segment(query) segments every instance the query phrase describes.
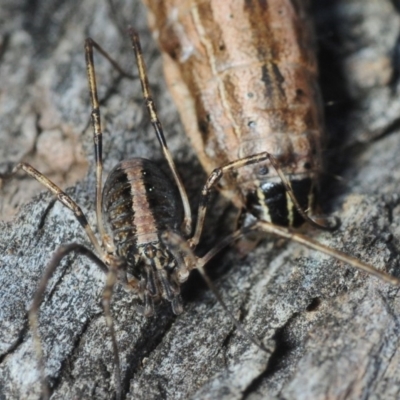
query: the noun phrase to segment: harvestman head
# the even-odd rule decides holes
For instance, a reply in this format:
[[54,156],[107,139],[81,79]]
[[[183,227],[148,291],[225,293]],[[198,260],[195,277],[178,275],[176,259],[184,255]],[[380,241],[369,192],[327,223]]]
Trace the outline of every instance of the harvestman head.
[[[44,397],[49,397],[49,391],[44,379],[42,350],[38,332],[38,312],[47,284],[62,259],[71,252],[76,252],[89,258],[106,274],[106,283],[103,295],[103,307],[113,346],[117,398],[121,397],[122,392],[119,353],[110,310],[110,304],[114,285],[118,282],[138,294],[142,303],[138,310],[147,317],[154,313],[154,303],[163,300],[170,302],[175,315],[181,313],[183,309],[180,294],[180,284],[186,281],[191,270],[198,269],[217,298],[237,327],[246,337],[261,348],[262,344],[242,328],[227,308],[204,271],[204,265],[220,250],[248,232],[260,230],[298,242],[310,248],[327,254],[400,287],[399,280],[355,258],[321,244],[286,228],[262,221],[237,231],[225,238],[201,258],[194,255],[194,250],[199,242],[211,190],[225,174],[248,165],[268,161],[276,167],[274,159],[267,153],[256,154],[230,163],[212,172],[202,190],[197,221],[192,235],[192,216],[187,196],[164,137],[163,131],[151,96],[138,36],[134,29],[129,29],[138,67],[145,103],[154,129],[173,177],[173,183],[153,161],[137,158],[118,163],[108,176],[106,182],[102,186],[102,131],[93,57],[94,47],[121,73],[129,77],[103,49],[89,37],[86,41],[85,50],[88,78],[92,108],[91,116],[94,135],[96,170],[96,216],[100,242],[94,233],[81,209],[68,195],[41,173],[26,163],[19,163],[13,170],[13,174],[21,169],[44,185],[59,201],[73,212],[90,239],[94,251],[79,243],[73,243],[61,246],[52,257],[36,291],[29,315],[42,375]],[[291,192],[290,184],[286,189]]]

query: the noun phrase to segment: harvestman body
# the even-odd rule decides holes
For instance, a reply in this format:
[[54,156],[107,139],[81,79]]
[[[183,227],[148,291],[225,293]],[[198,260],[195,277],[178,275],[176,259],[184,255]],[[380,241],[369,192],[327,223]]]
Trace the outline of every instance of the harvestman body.
[[[132,43],[137,61],[145,102],[153,125],[174,179],[174,185],[169,179],[153,162],[140,158],[119,162],[110,173],[102,191],[102,133],[93,59],[94,47],[123,74],[117,64],[92,39],[87,39],[85,47],[88,77],[91,98],[96,164],[96,207],[97,225],[101,240],[100,243],[96,237],[80,207],[63,191],[42,174],[26,163],[20,163],[14,168],[13,173],[21,169],[43,184],[56,196],[58,200],[73,212],[90,239],[95,252],[78,243],[61,246],[53,256],[41,281],[29,313],[29,317],[43,374],[42,353],[38,332],[38,310],[47,284],[62,258],[73,251],[81,253],[96,263],[107,276],[103,297],[103,306],[112,341],[115,361],[116,388],[118,399],[122,395],[119,355],[110,308],[110,304],[113,288],[117,281],[139,294],[142,301],[141,312],[146,316],[153,315],[154,303],[162,299],[170,302],[174,313],[179,314],[183,310],[180,295],[180,286],[187,278],[192,269],[198,269],[227,312],[232,317],[205,274],[203,267],[219,250],[249,231],[263,229],[263,221],[237,231],[223,240],[202,258],[196,257],[193,252],[200,238],[210,191],[226,174],[268,160],[275,166],[289,195],[295,198],[285,177],[270,154],[265,152],[231,162],[211,173],[203,189],[195,231],[192,237],[192,218],[187,196],[166,143],[150,92],[138,36],[131,30]],[[350,256],[322,245],[306,237],[269,223],[269,231],[331,255],[336,258],[377,276],[400,287],[400,281]],[[262,348],[260,343],[245,332],[247,337]],[[48,396],[48,388],[44,383],[44,394]],[[243,332],[241,326],[232,318],[239,330]]]

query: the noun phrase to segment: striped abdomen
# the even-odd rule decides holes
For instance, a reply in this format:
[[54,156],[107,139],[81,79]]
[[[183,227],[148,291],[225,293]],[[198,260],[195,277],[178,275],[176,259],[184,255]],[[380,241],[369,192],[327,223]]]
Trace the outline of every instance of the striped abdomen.
[[134,260],[129,259],[138,254],[140,249],[149,244],[156,244],[160,242],[160,235],[167,230],[178,231],[182,220],[182,205],[176,189],[167,176],[151,161],[140,158],[121,162],[112,170],[108,177],[103,190],[103,211],[107,224],[116,247],[118,256],[133,264]]
[[[320,97],[317,83],[317,70],[310,24],[305,12],[304,0],[238,0],[222,1],[200,0],[185,1],[175,0],[145,0],[150,12],[149,21],[162,50],[166,77],[186,130],[205,169],[209,173],[216,167],[249,155],[267,151],[277,159],[281,168],[291,182],[300,203],[306,209],[312,212],[314,187],[321,169],[322,114]],[[224,182],[224,187],[238,207],[245,208],[259,218],[285,225],[297,225],[303,221],[287,197],[276,171],[269,165],[257,165],[243,168]]]

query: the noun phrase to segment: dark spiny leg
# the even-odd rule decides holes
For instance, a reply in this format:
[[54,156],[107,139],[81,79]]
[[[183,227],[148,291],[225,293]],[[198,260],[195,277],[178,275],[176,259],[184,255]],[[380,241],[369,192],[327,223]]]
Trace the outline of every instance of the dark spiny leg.
[[[92,109],[91,114],[91,119],[93,130],[93,136],[95,151],[96,175],[96,215],[97,223],[103,246],[110,252],[113,252],[112,242],[106,233],[102,215],[102,171],[103,167],[102,162],[102,133],[101,120],[98,97],[93,56],[93,47],[101,49],[92,39],[88,38],[85,42],[85,56],[87,69],[87,73],[90,93]],[[108,55],[104,55],[108,59]]]
[[122,75],[130,79],[134,79],[134,76],[124,71],[114,59],[110,57],[108,53],[97,43],[92,38],[87,38],[85,42],[85,54],[89,87],[92,107],[91,119],[94,135],[95,158],[96,166],[96,215],[99,232],[102,239],[102,244],[106,247],[109,252],[113,252],[114,248],[113,249],[112,241],[106,233],[104,226],[102,215],[102,139],[102,133],[101,120],[98,97],[94,63],[93,58],[93,48],[95,48],[102,56],[106,58],[115,69]]
[[204,266],[205,265],[221,251],[226,247],[230,245],[245,235],[245,230],[244,232],[243,228],[235,231],[229,235],[227,236],[219,242],[200,259],[198,260],[197,267],[200,265],[200,266]]
[[339,225],[339,220],[335,218],[335,220],[333,223],[325,225],[321,224],[308,215],[302,208],[298,202],[296,197],[294,193],[290,182],[285,175],[282,170],[279,166],[277,161],[270,155],[269,159],[272,165],[277,172],[284,186],[286,191],[291,199],[296,209],[303,219],[308,222],[312,225],[320,229],[327,230],[335,230]]
[[92,109],[91,116],[92,123],[94,134],[95,158],[96,164],[96,214],[99,231],[102,238],[102,242],[111,253],[113,249],[111,241],[105,231],[102,216],[102,131],[98,97],[93,56],[93,48],[96,48],[99,53],[108,60],[113,67],[122,75],[130,79],[134,79],[134,76],[124,71],[115,60],[111,58],[107,52],[97,43],[92,38],[87,38],[85,42],[85,54]]
[[198,269],[210,290],[211,290],[231,320],[244,337],[248,338],[251,342],[264,351],[268,352],[260,341],[254,336],[249,333],[235,317],[220,295],[213,283],[208,276],[203,266],[219,251],[239,238],[243,234],[240,230],[225,238],[225,239],[202,258],[196,257],[187,241],[186,241],[179,235],[171,231],[168,231],[162,234],[162,239],[170,251],[174,253],[178,252],[182,253],[185,261],[189,270]]
[[195,248],[199,242],[203,227],[206,212],[212,188],[218,183],[223,176],[225,174],[229,171],[233,170],[249,165],[265,161],[270,158],[269,154],[264,152],[259,154],[254,155],[241,159],[232,162],[222,167],[216,169],[211,173],[206,182],[202,190],[197,219],[194,235],[190,240],[190,247]]
[[115,373],[115,381],[117,400],[120,400],[122,395],[121,376],[121,371],[119,354],[115,331],[114,324],[111,312],[111,299],[113,291],[114,286],[117,280],[117,275],[115,269],[110,269],[110,271],[108,272],[106,284],[103,294],[103,307],[106,319],[106,323],[108,327],[110,332],[113,350],[114,357]]
[[252,155],[232,162],[222,167],[215,169],[210,175],[202,191],[202,196],[200,202],[197,221],[196,223],[195,232],[190,242],[190,244],[193,248],[196,247],[200,239],[201,233],[203,228],[206,211],[212,187],[216,185],[227,172],[247,166],[269,160],[273,166],[275,168],[296,208],[302,217],[307,221],[321,229],[332,229],[336,228],[337,224],[333,227],[328,227],[324,225],[321,225],[309,217],[301,208],[294,194],[289,182],[271,155],[267,152]]
[[38,312],[47,284],[51,278],[60,262],[66,255],[73,251],[77,252],[85,256],[98,265],[101,270],[107,274],[108,270],[106,266],[92,251],[81,245],[73,242],[72,244],[64,245],[58,248],[51,259],[41,280],[38,288],[36,292],[29,311],[29,320],[33,335],[34,344],[39,364],[39,368],[41,376],[43,396],[45,399],[49,399],[49,390],[45,380],[43,355],[38,328]]
[[123,76],[129,79],[136,79],[137,77],[125,71],[107,52],[95,41],[91,38],[87,38],[85,42],[85,50],[89,51],[93,54],[93,48],[97,48],[96,49],[104,58],[108,60],[113,67],[114,68]]
[[[162,234],[161,238],[163,242],[172,254],[177,263],[177,267],[175,271],[175,274],[177,282],[182,283],[186,281],[189,277],[190,271],[194,269],[197,261],[193,251],[184,251],[184,256],[182,253],[181,248],[185,249],[188,246],[185,239],[176,234],[171,231],[167,231]],[[178,243],[183,243],[182,246],[176,244]]]
[[324,245],[304,235],[292,231],[288,228],[278,226],[268,222],[263,221],[259,221],[250,227],[243,229],[242,234],[252,231],[260,231],[270,233],[283,238],[297,242],[309,248],[328,255],[355,268],[377,277],[382,280],[396,286],[400,286],[400,279],[397,278],[377,269],[370,265],[356,258],[344,253],[341,251]]
[[84,214],[79,206],[64,192],[56,185],[45,176],[38,171],[27,163],[19,163],[13,168],[12,174],[14,174],[20,169],[24,170],[28,175],[35,179],[43,185],[54,195],[55,195],[60,202],[74,213],[78,221],[84,229],[88,236],[91,242],[95,248],[98,254],[103,258],[103,251],[90,226]]
[[150,116],[151,121],[164,154],[174,177],[174,179],[178,187],[184,208],[184,220],[182,225],[182,229],[187,236],[191,233],[192,225],[192,220],[190,206],[186,192],[180,177],[178,174],[176,167],[171,154],[168,148],[163,132],[162,126],[158,118],[156,109],[150,92],[150,88],[147,76],[147,72],[143,58],[138,33],[131,28],[129,30],[136,59],[139,72],[139,75],[142,87],[144,100]]

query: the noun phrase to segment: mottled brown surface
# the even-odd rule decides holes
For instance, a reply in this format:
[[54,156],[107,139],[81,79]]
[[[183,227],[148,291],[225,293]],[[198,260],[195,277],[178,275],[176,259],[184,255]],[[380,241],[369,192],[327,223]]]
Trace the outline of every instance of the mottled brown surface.
[[[318,75],[315,56],[315,46],[312,28],[304,1],[279,0],[267,1],[244,1],[238,0],[218,2],[206,1],[146,0],[150,11],[149,22],[162,48],[165,74],[186,131],[205,169],[209,173],[217,167],[246,156],[267,151],[279,160],[281,168],[288,174],[306,175],[314,178],[321,172],[321,154],[323,129],[321,97],[316,83]],[[244,195],[257,186],[255,179],[267,181],[276,177],[276,171],[271,167],[268,176],[260,177],[257,173],[260,165],[240,169],[222,183],[225,189],[241,187]],[[236,205],[242,206],[240,198],[235,198]]]
[[[399,323],[400,305],[399,290],[294,244],[270,240],[264,242],[244,260],[231,249],[212,264],[217,286],[223,297],[248,330],[262,339],[272,353],[265,354],[241,337],[214,298],[196,276],[184,297],[185,312],[174,318],[169,308],[160,307],[155,317],[146,320],[136,313],[134,299],[122,290],[117,290],[112,307],[122,359],[124,392],[127,399],[379,399],[399,399],[400,383]],[[328,108],[328,134],[336,146],[323,154],[330,156],[324,187],[324,206],[327,213],[335,213],[343,220],[340,229],[332,234],[308,230],[313,237],[363,259],[400,277],[400,162],[400,134],[397,123],[400,109],[397,63],[393,62],[400,25],[400,16],[390,0],[317,0],[314,16],[317,22],[322,61],[322,81]],[[29,127],[29,114],[19,114],[39,106],[26,95],[34,78],[38,73],[51,83],[51,102],[47,111],[56,110],[68,124],[84,134],[78,137],[90,166],[88,175],[67,191],[88,213],[90,223],[94,224],[94,187],[92,139],[89,124],[89,102],[83,52],[84,37],[91,35],[129,68],[134,63],[129,41],[117,28],[106,3],[92,0],[78,2],[40,2],[35,9],[27,7],[30,2],[3,1],[0,13],[2,48],[0,63],[1,115],[0,144],[2,164],[23,143],[30,143],[30,130],[19,130],[23,122]],[[58,204],[48,208],[52,198],[46,193],[35,198],[22,208],[14,222],[0,224],[0,398],[38,399],[39,395],[37,366],[32,347],[32,337],[26,326],[25,313],[47,261],[60,243],[78,241],[88,245],[88,241],[71,213]],[[112,399],[114,394],[112,350],[100,303],[104,277],[88,260],[72,256],[66,260],[49,286],[39,319],[44,344],[46,371],[54,387],[53,399],[89,398]],[[162,160],[156,139],[145,123],[138,82],[120,81],[107,63],[96,57],[105,129],[104,140],[106,173],[122,158],[139,156]],[[150,79],[169,143],[192,199],[197,199],[204,177],[179,125],[176,111],[162,81],[161,63],[144,27],[146,19],[129,1],[118,12],[119,18],[126,18],[140,30],[146,59],[150,66]],[[213,242],[221,220],[214,215],[208,223],[208,240]],[[342,181],[331,178],[333,174],[341,175]],[[3,95],[8,87],[7,102]]]

